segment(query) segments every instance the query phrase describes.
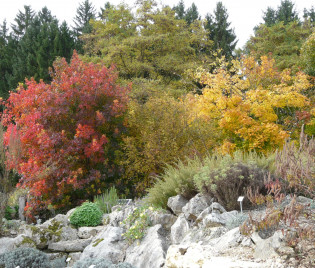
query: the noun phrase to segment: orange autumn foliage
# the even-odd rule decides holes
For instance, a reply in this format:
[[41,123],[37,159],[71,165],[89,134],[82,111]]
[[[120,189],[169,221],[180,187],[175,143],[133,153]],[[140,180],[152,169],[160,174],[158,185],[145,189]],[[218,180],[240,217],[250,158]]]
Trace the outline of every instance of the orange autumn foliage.
[[117,74],[113,68],[108,69],[94,64],[88,64],[81,61],[75,51],[70,64],[63,59],[57,60],[54,64],[54,70],[51,83],[47,84],[42,81],[38,83],[32,79],[25,82],[25,88],[21,83],[16,92],[12,92],[6,103],[6,108],[4,112],[5,124],[7,128],[6,137],[7,142],[12,132],[18,131],[21,142],[22,150],[21,157],[9,164],[23,176],[19,185],[28,187],[33,198],[28,206],[37,209],[51,204],[56,208],[73,205],[100,192],[108,183],[112,181],[118,169],[115,165],[112,152],[117,150],[121,134],[124,129],[124,115],[128,100],[127,95],[130,88],[118,86],[117,81]]

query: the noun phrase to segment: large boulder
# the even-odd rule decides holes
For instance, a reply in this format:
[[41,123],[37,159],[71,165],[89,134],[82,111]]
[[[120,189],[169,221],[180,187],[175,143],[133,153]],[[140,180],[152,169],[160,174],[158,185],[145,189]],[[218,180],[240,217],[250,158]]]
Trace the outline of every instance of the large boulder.
[[120,224],[134,211],[135,207],[134,205],[129,205],[125,206],[116,206],[114,211],[113,211],[108,215],[109,219],[108,223],[112,226],[118,227],[122,225]]
[[67,216],[62,214],[57,214],[56,216],[46,221],[42,224],[41,223],[40,227],[45,228],[49,228],[49,226],[55,225],[57,223],[61,226],[68,226],[70,223]]
[[275,232],[272,236],[266,239],[262,239],[258,233],[256,232],[252,234],[251,238],[255,245],[254,257],[258,259],[266,260],[267,259],[274,256],[274,257],[278,256],[277,252],[279,252],[283,251],[286,246],[284,241],[284,237],[281,231],[280,230]]
[[198,244],[195,243],[188,246],[176,245],[172,245],[168,248],[165,263],[165,267],[170,268],[174,267],[181,268],[198,267],[202,267],[204,262],[204,258],[202,246]]
[[126,250],[126,257],[125,262],[129,263],[138,268],[158,268],[163,267],[165,260],[166,255],[166,251],[168,247],[168,244],[164,235],[162,226],[159,224],[149,228],[146,235],[143,239],[140,244],[136,242],[132,245]]
[[153,226],[159,224],[161,224],[163,228],[167,229],[169,230],[175,222],[177,219],[177,217],[172,214],[168,212],[165,212],[153,211],[152,215],[150,215],[150,220]]
[[187,220],[196,220],[197,218],[200,214],[203,211],[208,207],[211,205],[211,200],[205,196],[199,193],[188,202],[182,209],[183,212]]
[[114,263],[118,263],[124,261],[125,255],[124,251],[127,246],[125,241],[124,241],[122,236],[123,232],[123,228],[108,225],[100,232],[84,250],[80,258],[82,260],[88,258],[101,258],[108,259]]
[[13,250],[19,247],[35,248],[35,244],[34,241],[27,236],[26,236],[22,234],[15,237],[14,238],[6,237],[0,238],[0,254],[1,254],[12,251]]
[[194,227],[187,232],[185,236],[181,241],[180,245],[189,245],[193,243],[201,243],[205,245],[211,244],[211,240],[220,237],[228,231],[225,227],[221,226],[220,227],[206,228],[194,226]]
[[235,247],[239,246],[246,237],[241,234],[239,228],[240,227],[238,227],[229,231],[222,236],[218,238],[211,240],[209,244],[213,246],[216,250],[220,251],[225,250],[229,248]]
[[87,239],[95,236],[104,229],[104,226],[96,226],[94,227],[80,227],[78,230],[78,237],[81,239]]
[[226,212],[225,208],[220,204],[216,202],[214,202],[210,205],[209,209],[210,208],[211,213],[222,213]]
[[180,244],[183,239],[188,231],[189,231],[190,227],[188,222],[183,214],[181,214],[177,219],[175,223],[172,225],[171,230],[171,240],[172,244]]
[[178,216],[178,215],[182,213],[182,209],[188,202],[188,200],[181,195],[176,195],[178,196],[171,197],[168,199],[167,206],[171,209],[174,214]]
[[92,240],[90,239],[76,239],[78,240],[67,241],[53,242],[48,245],[48,249],[55,252],[81,252],[90,244]]
[[77,230],[68,225],[68,223],[64,216],[60,214],[55,217],[56,218],[51,219],[40,225],[27,225],[21,228],[20,232],[23,233],[35,242],[37,249],[44,249],[48,247],[49,243],[52,243],[62,241],[69,241],[78,239]]
[[221,214],[217,213],[212,213],[208,215],[203,218],[202,224],[204,227],[208,227],[225,226],[227,222],[232,220],[236,218],[238,214],[238,211],[234,210],[236,211],[225,212]]

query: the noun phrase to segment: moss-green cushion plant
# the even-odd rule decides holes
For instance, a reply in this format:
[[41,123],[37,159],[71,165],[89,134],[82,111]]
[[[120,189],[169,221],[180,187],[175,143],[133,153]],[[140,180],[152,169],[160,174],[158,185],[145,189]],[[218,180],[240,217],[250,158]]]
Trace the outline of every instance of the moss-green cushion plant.
[[95,203],[87,202],[85,202],[79,207],[74,210],[70,217],[70,223],[77,227],[90,226],[96,226],[101,224],[102,222],[102,216],[103,214],[99,208]]

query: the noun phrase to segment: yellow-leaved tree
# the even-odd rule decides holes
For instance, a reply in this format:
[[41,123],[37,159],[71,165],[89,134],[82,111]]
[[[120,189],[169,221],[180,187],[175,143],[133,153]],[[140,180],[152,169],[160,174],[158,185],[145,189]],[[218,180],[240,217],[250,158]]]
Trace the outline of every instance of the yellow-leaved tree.
[[197,70],[195,74],[196,79],[201,83],[205,85],[202,95],[195,95],[190,103],[192,112],[200,117],[217,122],[219,130],[223,132],[222,143],[218,149],[225,153],[229,153],[237,149],[242,149],[247,151],[254,150],[264,153],[282,146],[286,138],[297,136],[300,127],[300,123],[298,119],[297,112],[308,111],[311,109],[310,101],[302,93],[311,86],[305,74],[300,72],[293,76],[288,68],[280,72],[276,69],[274,60],[266,56],[262,56],[260,61],[256,61],[253,57],[249,56],[240,61],[236,60],[231,63],[226,63],[224,59],[220,59],[217,67],[212,74],[203,69]]

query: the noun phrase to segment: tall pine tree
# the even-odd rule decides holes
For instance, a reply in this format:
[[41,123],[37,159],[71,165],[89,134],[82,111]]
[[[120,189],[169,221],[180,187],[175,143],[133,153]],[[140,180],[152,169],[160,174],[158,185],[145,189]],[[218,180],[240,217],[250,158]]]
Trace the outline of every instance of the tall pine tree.
[[299,21],[298,13],[297,12],[294,7],[294,3],[292,1],[288,0],[283,0],[278,8],[277,13],[277,21],[283,21],[284,25],[286,25],[291,22],[295,21]]
[[234,29],[230,28],[231,23],[228,20],[228,14],[226,9],[223,5],[222,2],[218,2],[214,11],[214,16],[207,14],[206,19],[206,23],[205,27],[209,32],[209,39],[214,41],[214,49],[218,49],[221,50],[221,54],[227,58],[231,58],[233,54],[233,50],[235,49],[237,43],[236,36],[234,33]]
[[80,3],[79,7],[77,8],[76,15],[74,19],[74,25],[75,23],[74,31],[76,32],[77,36],[91,32],[92,28],[89,22],[90,22],[91,19],[95,19],[96,17],[96,12],[95,8],[89,0],[85,0],[84,2]]
[[268,7],[266,11],[264,13],[263,18],[265,25],[269,27],[275,24],[277,20],[277,14],[276,10],[272,9],[274,8]]
[[193,2],[191,6],[191,7],[186,10],[184,18],[188,24],[189,25],[195,21],[200,19],[199,13],[197,7]]
[[[297,21],[299,22],[299,19],[298,14],[294,7],[294,3],[292,1],[288,0],[282,0],[280,6],[276,9],[271,8],[273,7],[268,7],[263,16],[264,23],[267,27],[271,27],[277,23],[281,22],[285,25],[289,24],[290,22]],[[305,10],[304,13],[305,15]]]
[[182,20],[185,19],[185,13],[186,15],[184,2],[185,1],[181,0],[177,5],[173,7],[174,12],[175,10],[175,15],[176,19]]
[[21,32],[17,39],[17,33],[14,33],[14,38],[8,37],[5,46],[0,48],[0,63],[1,73],[0,84],[3,97],[10,90],[16,88],[19,82],[24,82],[25,78],[34,77],[37,81],[42,79],[46,82],[50,80],[49,69],[56,57],[64,57],[69,60],[72,54],[74,47],[75,37],[65,22],[60,26],[56,17],[51,14],[51,12],[45,6],[37,15],[33,16],[29,25],[25,28],[25,32]]
[[19,10],[19,11],[14,20],[15,22],[16,23],[11,25],[11,26],[15,36],[18,38],[20,38],[24,34],[26,30],[32,22],[33,19],[35,15],[35,13],[30,6],[25,5],[24,8],[24,12],[23,12]]

